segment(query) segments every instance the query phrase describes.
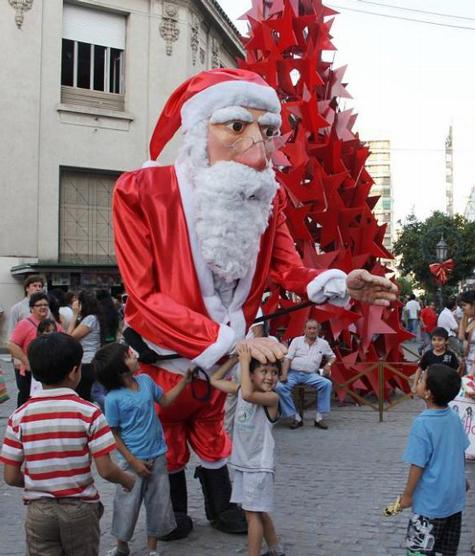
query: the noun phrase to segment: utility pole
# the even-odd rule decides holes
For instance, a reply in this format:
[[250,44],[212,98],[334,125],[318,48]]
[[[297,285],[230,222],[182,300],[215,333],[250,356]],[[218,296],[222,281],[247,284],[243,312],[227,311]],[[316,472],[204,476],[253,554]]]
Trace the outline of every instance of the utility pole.
[[446,139],[445,148],[446,172],[446,212],[449,217],[453,217],[454,212],[453,203],[453,146],[452,125],[449,128],[449,133]]

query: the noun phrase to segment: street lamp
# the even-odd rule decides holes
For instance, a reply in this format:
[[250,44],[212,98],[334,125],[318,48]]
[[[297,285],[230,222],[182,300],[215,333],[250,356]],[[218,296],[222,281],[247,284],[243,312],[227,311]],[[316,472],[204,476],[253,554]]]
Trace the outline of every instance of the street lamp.
[[446,242],[445,241],[443,235],[436,245],[436,257],[439,263],[445,260],[447,256],[448,251],[448,247]]
[[[436,257],[439,263],[444,261],[447,257],[448,252],[448,248],[447,244],[442,234],[440,241],[436,245]],[[443,308],[443,292],[442,288],[444,287],[440,283],[438,294],[439,292],[439,307],[441,311]]]

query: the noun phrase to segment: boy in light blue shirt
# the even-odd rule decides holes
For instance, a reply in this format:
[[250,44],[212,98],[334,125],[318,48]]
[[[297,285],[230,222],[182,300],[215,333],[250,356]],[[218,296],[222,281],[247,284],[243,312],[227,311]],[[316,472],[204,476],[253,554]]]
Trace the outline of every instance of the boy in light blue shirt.
[[461,379],[456,371],[443,364],[433,364],[425,371],[416,386],[416,394],[425,401],[427,409],[414,419],[403,460],[411,465],[405,490],[400,499],[400,509],[411,507],[414,513],[410,519],[407,531],[406,544],[408,556],[434,555],[439,552],[445,556],[456,556],[460,537],[462,511],[465,506],[464,454],[469,442],[458,415],[448,407],[448,403],[455,398],[461,387]]
[[147,374],[135,375],[139,368],[138,360],[134,352],[125,345],[117,343],[111,343],[100,349],[96,354],[93,362],[98,381],[103,385],[107,392],[105,400],[105,415],[114,436],[121,459],[121,467],[136,475],[134,487],[129,493],[120,488],[115,492],[112,526],[112,534],[117,540],[117,545],[107,552],[107,556],[127,556],[131,553],[128,544],[132,538],[142,502],[146,510],[146,520],[148,556],[159,556],[158,539],[171,533],[177,527],[170,498],[169,483],[165,457],[167,449],[161,424],[155,409],[155,402],[164,407],[172,404],[191,380],[191,370],[171,389],[165,393]]

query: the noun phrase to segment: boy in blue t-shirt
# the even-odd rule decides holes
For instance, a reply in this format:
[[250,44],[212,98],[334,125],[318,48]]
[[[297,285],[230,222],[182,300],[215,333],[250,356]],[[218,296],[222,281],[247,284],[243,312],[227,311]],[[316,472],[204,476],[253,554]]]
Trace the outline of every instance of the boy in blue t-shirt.
[[456,556],[460,538],[461,518],[465,503],[464,453],[469,443],[458,415],[448,407],[448,403],[455,398],[461,387],[461,379],[456,371],[443,364],[433,364],[425,371],[416,388],[417,395],[426,402],[427,409],[414,419],[406,450],[403,457],[404,461],[410,464],[409,475],[405,489],[400,499],[400,509],[411,507],[414,513],[410,519],[407,531],[406,544],[408,556],[434,555],[439,552],[445,556]]
[[191,380],[192,373],[190,369],[179,383],[166,393],[146,374],[133,376],[139,368],[136,354],[127,346],[116,342],[105,346],[96,353],[93,363],[98,380],[105,388],[107,392],[105,399],[105,416],[114,436],[121,459],[122,468],[137,475],[134,487],[130,493],[118,488],[114,498],[112,533],[117,540],[117,546],[108,552],[108,556],[128,556],[130,552],[128,542],[132,537],[143,500],[146,510],[147,532],[147,542],[150,556],[158,556],[158,538],[166,535],[175,529],[176,524],[170,497],[168,476],[165,456],[167,449],[161,424],[155,409],[155,402],[162,406],[170,406]]

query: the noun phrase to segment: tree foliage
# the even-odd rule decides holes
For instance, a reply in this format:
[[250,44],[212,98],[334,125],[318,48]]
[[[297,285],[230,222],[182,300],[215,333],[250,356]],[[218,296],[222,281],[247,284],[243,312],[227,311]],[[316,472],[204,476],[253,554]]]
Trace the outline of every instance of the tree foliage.
[[397,285],[399,289],[399,294],[401,299],[405,298],[412,294],[417,287],[417,285],[411,277],[405,276],[400,276],[396,278]]
[[471,276],[475,267],[475,222],[470,222],[460,215],[450,217],[440,212],[436,212],[424,221],[419,220],[413,215],[409,216],[393,248],[394,254],[400,257],[399,270],[403,275],[412,274],[419,285],[427,291],[432,292],[439,287],[429,269],[429,264],[437,262],[436,253],[436,246],[442,236],[447,244],[447,258],[453,259],[455,263],[454,271],[450,275],[446,287],[454,286],[462,280]]

